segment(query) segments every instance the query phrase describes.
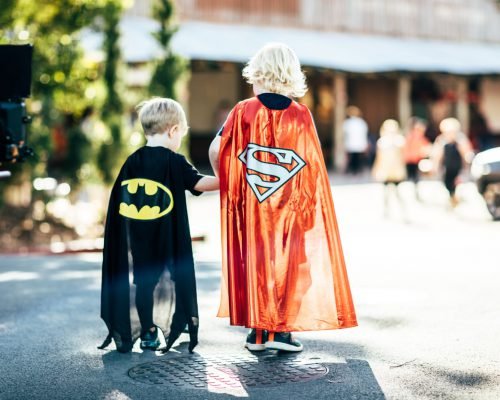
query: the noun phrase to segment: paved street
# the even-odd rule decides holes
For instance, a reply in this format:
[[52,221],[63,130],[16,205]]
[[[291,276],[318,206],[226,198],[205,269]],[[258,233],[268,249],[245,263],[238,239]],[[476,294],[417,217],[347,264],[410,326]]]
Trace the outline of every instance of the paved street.
[[[306,349],[300,355],[288,357],[270,352],[252,360],[245,359],[249,354],[243,347],[246,329],[229,327],[227,321],[215,318],[219,291],[220,252],[218,232],[218,195],[211,194],[189,199],[192,236],[204,236],[206,241],[195,244],[201,320],[200,344],[192,358],[202,365],[222,359],[240,361],[241,371],[249,364],[256,366],[269,362],[316,363],[329,371],[318,379],[263,387],[242,385],[206,385],[198,389],[186,389],[175,385],[142,383],[129,377],[128,370],[144,363],[187,356],[187,349],[182,344],[166,356],[137,350],[130,354],[119,354],[112,349],[104,351],[95,349],[106,335],[105,325],[99,318],[101,254],[84,254],[73,256],[1,256],[0,261],[0,399],[212,399],[242,397],[267,399],[500,399],[500,292],[499,223],[492,223],[472,184],[463,185],[458,189],[463,201],[455,210],[448,208],[446,194],[437,182],[423,182],[421,189],[422,203],[414,199],[411,183],[401,186],[403,206],[393,199],[389,215],[383,215],[382,186],[368,183],[352,184],[338,180],[333,191],[352,289],[360,326],[353,329],[298,334]],[[237,371],[232,378],[237,381],[240,375]]]

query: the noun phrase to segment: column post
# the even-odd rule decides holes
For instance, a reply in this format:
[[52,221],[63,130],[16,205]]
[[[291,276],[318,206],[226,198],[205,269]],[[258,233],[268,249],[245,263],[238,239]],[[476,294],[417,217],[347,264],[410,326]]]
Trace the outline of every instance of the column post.
[[332,144],[333,142],[332,152],[333,166],[336,170],[343,171],[345,167],[346,158],[344,145],[343,124],[346,117],[347,95],[347,81],[345,73],[335,73],[334,78],[334,88],[333,86],[335,103],[334,112],[334,129],[332,133]]
[[412,114],[411,95],[411,78],[406,75],[401,75],[398,80],[398,117],[400,125],[403,129],[405,127]]
[[462,130],[468,137],[469,133],[469,129],[470,117],[468,97],[468,82],[467,78],[459,77],[457,83],[457,118],[460,122],[462,126]]

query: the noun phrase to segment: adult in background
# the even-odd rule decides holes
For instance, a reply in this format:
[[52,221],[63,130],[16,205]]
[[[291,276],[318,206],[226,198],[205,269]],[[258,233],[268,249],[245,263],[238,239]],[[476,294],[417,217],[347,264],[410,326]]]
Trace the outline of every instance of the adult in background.
[[368,148],[368,126],[366,122],[362,117],[361,110],[355,106],[349,106],[346,111],[348,118],[343,122],[344,144],[348,160],[347,169],[347,173],[357,174],[361,172],[363,167],[363,161],[364,155]]
[[436,139],[433,149],[433,161],[435,169],[443,168],[443,182],[450,196],[450,203],[453,208],[459,203],[455,193],[459,174],[466,163],[470,163],[474,155],[470,141],[462,131],[460,122],[454,118],[446,118],[440,122],[439,128],[441,133]]

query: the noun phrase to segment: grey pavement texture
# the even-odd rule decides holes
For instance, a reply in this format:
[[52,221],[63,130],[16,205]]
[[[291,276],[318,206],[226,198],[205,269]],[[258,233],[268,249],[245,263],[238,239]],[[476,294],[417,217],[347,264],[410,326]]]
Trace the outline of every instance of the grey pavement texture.
[[[459,193],[464,202],[454,210],[448,209],[443,188],[435,182],[422,183],[422,203],[413,200],[411,183],[401,186],[404,208],[393,198],[389,214],[384,217],[381,186],[374,184],[347,184],[332,188],[360,327],[347,330],[297,333],[305,348],[304,352],[291,357],[298,361],[320,363],[329,369],[328,375],[316,380],[261,388],[220,388],[184,389],[171,385],[151,385],[132,380],[127,374],[129,369],[148,362],[189,355],[183,343],[165,356],[150,352],[142,353],[137,347],[131,354],[118,354],[112,347],[104,351],[95,348],[107,336],[104,324],[99,318],[101,254],[86,254],[67,256],[0,256],[0,399],[212,399],[241,397],[272,399],[500,399],[500,258],[498,254],[500,239],[500,223],[491,222],[472,185],[461,185]],[[228,326],[228,320],[215,318],[219,297],[220,257],[218,196],[214,194],[189,199],[192,234],[205,236],[205,242],[195,244],[201,324],[200,343],[193,356],[200,360],[216,357],[244,357],[248,354],[243,345],[246,329]],[[267,351],[258,359],[287,357]]]

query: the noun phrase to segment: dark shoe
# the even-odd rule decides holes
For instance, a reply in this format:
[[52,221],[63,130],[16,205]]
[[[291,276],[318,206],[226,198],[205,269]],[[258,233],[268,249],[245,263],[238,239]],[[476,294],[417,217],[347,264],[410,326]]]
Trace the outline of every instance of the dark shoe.
[[273,339],[273,335],[269,335],[269,341],[266,341],[265,346],[266,349],[277,350],[292,352],[299,352],[303,350],[303,345],[297,340],[292,337],[291,333],[283,332],[276,332]]
[[253,351],[262,351],[266,349],[265,343],[267,339],[267,331],[263,330],[258,330],[260,331],[260,335],[259,336],[256,329],[252,329],[247,336],[245,346],[248,350]]
[[131,351],[133,347],[133,343],[130,337],[119,337],[119,336],[115,338],[115,342],[116,346],[118,352],[123,353],[127,353]]
[[127,353],[131,351],[133,347],[133,345],[132,341],[125,341],[119,347],[117,344],[117,351],[121,353]]
[[160,346],[160,342],[158,338],[158,328],[155,328],[155,329],[154,333],[149,330],[148,330],[142,334],[141,335],[141,339],[140,348],[142,349],[146,349],[155,350]]

